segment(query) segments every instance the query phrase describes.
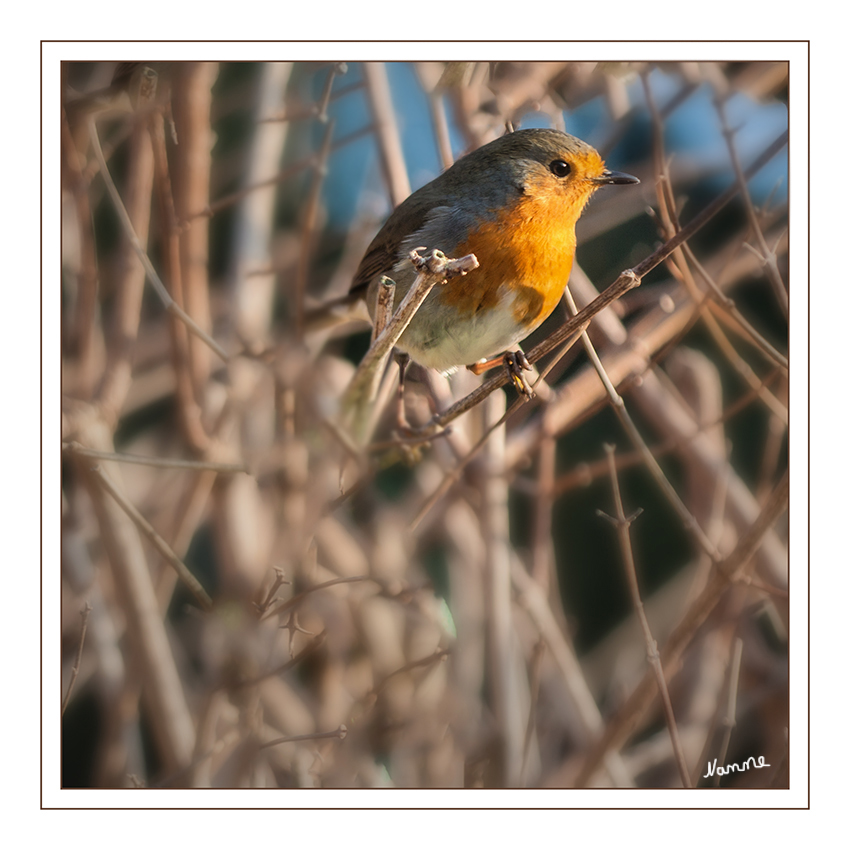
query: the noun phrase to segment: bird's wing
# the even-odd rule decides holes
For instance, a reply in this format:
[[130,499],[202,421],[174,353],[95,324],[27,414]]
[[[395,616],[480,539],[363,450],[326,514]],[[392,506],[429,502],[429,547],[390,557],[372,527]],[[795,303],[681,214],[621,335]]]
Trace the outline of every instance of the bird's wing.
[[360,263],[352,281],[350,292],[364,293],[372,279],[379,274],[389,274],[397,261],[404,242],[421,230],[435,211],[431,192],[419,190],[399,205],[372,241]]

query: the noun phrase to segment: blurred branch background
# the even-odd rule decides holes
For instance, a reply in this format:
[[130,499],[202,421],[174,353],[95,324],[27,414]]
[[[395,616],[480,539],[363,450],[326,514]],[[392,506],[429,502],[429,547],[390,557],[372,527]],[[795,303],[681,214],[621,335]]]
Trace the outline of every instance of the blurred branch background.
[[[180,63],[66,63],[63,67],[63,565],[63,781],[66,787],[677,787],[683,784],[786,788],[788,731],[787,468],[787,63]],[[345,293],[360,257],[391,208],[465,152],[502,134],[506,127],[555,126],[593,143],[611,167],[640,176],[643,185],[629,193],[599,192],[581,219],[570,291],[579,310],[736,184],[737,196],[633,290],[595,317],[585,341],[542,359],[536,399],[520,404],[512,388],[497,389],[428,443],[400,439],[393,431],[394,368],[383,381],[370,445],[359,453],[334,424],[339,400],[370,340],[365,323],[312,334],[303,321],[309,307]],[[449,379],[412,368],[406,390],[410,422],[422,426],[484,380],[462,370]],[[761,757],[770,767],[705,778],[706,768]],[[527,351],[563,324],[572,308],[566,301],[524,346]],[[779,151],[747,179],[743,173],[772,146]],[[615,386],[630,419],[617,414]]]

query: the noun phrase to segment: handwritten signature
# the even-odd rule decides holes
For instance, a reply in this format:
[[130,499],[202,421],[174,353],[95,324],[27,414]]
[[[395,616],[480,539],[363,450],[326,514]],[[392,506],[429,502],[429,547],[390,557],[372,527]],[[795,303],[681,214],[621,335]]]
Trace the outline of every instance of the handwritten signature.
[[703,778],[708,778],[714,775],[723,776],[735,772],[742,772],[752,768],[759,769],[772,766],[764,762],[764,756],[759,756],[757,761],[752,755],[744,762],[740,764],[733,763],[723,766],[717,766],[717,758],[707,764],[707,772]]

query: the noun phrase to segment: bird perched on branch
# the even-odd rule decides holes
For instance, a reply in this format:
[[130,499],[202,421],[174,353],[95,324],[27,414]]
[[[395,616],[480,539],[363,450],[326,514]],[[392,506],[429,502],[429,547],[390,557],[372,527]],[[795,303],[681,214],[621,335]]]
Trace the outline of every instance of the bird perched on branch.
[[557,305],[567,285],[576,248],[575,225],[590,198],[601,186],[639,183],[632,175],[609,170],[596,150],[578,138],[553,129],[528,129],[511,132],[473,151],[410,196],[395,209],[368,248],[355,274],[346,304],[364,298],[373,321],[380,279],[386,275],[396,282],[395,305],[399,304],[416,277],[408,252],[420,246],[443,251],[449,258],[475,254],[480,267],[444,286],[433,289],[397,342],[397,348],[421,365],[447,374],[464,365],[478,372],[502,361],[494,358],[510,350],[541,325]]

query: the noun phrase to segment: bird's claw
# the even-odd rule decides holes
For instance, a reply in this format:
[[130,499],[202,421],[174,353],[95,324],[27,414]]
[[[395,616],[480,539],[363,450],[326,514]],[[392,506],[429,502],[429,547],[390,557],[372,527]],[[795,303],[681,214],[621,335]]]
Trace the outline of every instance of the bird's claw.
[[506,352],[504,356],[504,364],[512,383],[519,395],[527,399],[534,398],[534,391],[524,375],[524,371],[533,371],[533,368],[522,351],[519,350]]

